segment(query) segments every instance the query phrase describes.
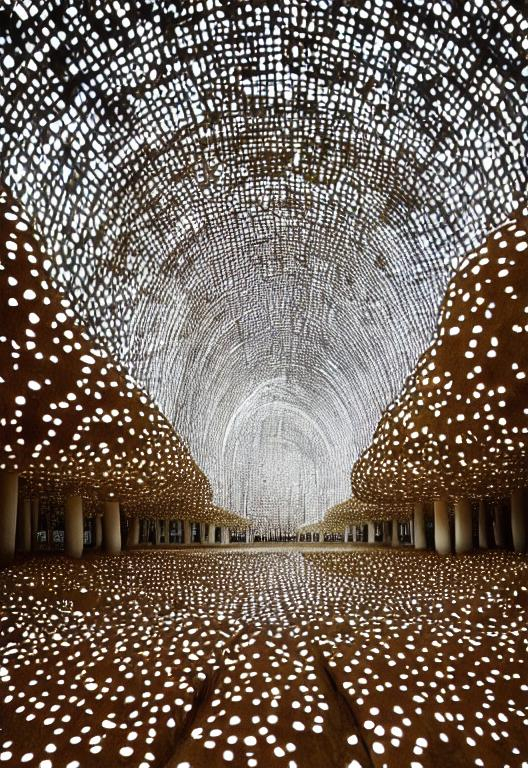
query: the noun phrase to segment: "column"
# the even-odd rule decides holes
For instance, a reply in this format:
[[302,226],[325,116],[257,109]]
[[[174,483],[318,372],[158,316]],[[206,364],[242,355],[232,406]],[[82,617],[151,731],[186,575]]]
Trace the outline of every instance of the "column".
[[482,549],[487,549],[489,545],[488,543],[487,522],[486,507],[485,500],[481,499],[479,502],[478,529],[479,531],[479,547]]
[[152,523],[151,519],[146,519],[148,520],[143,520],[142,531],[142,539],[143,543],[151,544],[150,543],[151,527]]
[[411,546],[414,546],[414,521],[412,517],[408,520],[410,542]]
[[94,545],[95,549],[99,549],[102,547],[103,539],[103,534],[102,515],[98,514],[95,517]]
[[183,520],[183,543],[187,545],[191,544],[192,530],[192,522],[188,520]]
[[70,557],[78,558],[82,557],[84,540],[84,527],[82,497],[80,495],[68,496],[65,503],[64,526],[64,550],[66,555]]
[[20,525],[20,550],[25,553],[31,552],[31,502],[30,498],[24,498],[22,501]]
[[500,502],[496,502],[494,506],[494,531],[495,543],[498,548],[506,548],[506,534],[503,514]]
[[526,547],[526,516],[524,492],[524,488],[520,488],[513,491],[511,495],[511,521],[513,545],[515,551],[520,552],[524,552]]
[[447,554],[451,552],[448,507],[448,501],[444,498],[434,499],[435,549],[440,554]]
[[160,521],[157,517],[154,520],[154,542],[155,546],[159,546],[160,545],[161,535],[161,530]]
[[103,523],[104,535],[104,547],[106,552],[114,554],[121,552],[121,540],[120,513],[119,502],[115,501],[106,501],[104,505]]
[[375,525],[373,521],[369,519],[368,524],[368,530],[367,539],[369,543],[374,543],[375,541]]
[[35,496],[31,498],[31,546],[34,551],[37,547],[37,533],[39,529],[39,520],[40,516],[39,501],[39,496]]
[[229,528],[227,527],[222,527],[222,543],[225,544],[229,544],[230,542],[230,535]]
[[138,517],[134,517],[129,520],[129,524],[127,538],[127,546],[131,547],[139,545],[140,531],[140,521]]
[[425,525],[424,505],[421,501],[414,504],[414,543],[415,549],[425,550],[427,546],[426,541]]
[[200,537],[200,543],[203,544],[205,543],[205,535],[206,527],[205,523],[200,523],[199,527]]
[[0,563],[5,563],[9,562],[13,559],[15,551],[18,496],[18,477],[17,473],[0,470]]
[[399,541],[399,523],[397,518],[393,518],[392,523],[392,528],[391,545],[394,547],[398,547],[400,542]]
[[457,554],[463,553],[471,551],[473,547],[472,538],[472,517],[471,504],[468,499],[460,499],[455,502],[455,550]]

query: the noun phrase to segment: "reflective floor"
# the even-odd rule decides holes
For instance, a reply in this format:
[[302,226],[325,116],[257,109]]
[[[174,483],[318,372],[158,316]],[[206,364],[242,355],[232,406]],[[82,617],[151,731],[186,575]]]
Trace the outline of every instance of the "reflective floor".
[[97,766],[189,767],[238,766],[330,767],[335,766],[528,766],[528,558],[506,552],[447,558],[411,551],[294,547],[282,549],[212,549],[129,553],[121,556],[94,556],[77,562],[57,557],[26,561],[0,573],[0,764],[54,768]]

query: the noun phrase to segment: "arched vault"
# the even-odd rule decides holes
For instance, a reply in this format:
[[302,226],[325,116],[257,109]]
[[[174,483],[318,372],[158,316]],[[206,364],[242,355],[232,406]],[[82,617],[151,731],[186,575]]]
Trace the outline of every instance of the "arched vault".
[[[489,0],[462,3],[383,0],[356,2],[295,1],[242,3],[228,0],[176,3],[116,0],[112,4],[19,0],[0,11],[0,66],[4,80],[0,100],[0,143],[3,181],[31,214],[49,259],[47,269],[58,287],[67,294],[78,317],[159,404],[209,478],[217,503],[234,511],[277,516],[283,509],[300,522],[316,520],[324,510],[349,494],[349,468],[368,443],[383,408],[393,398],[430,338],[453,258],[479,242],[489,228],[501,222],[526,190],[528,23],[522,2]],[[261,477],[274,489],[258,497]],[[304,493],[291,491],[296,482],[304,484]]]

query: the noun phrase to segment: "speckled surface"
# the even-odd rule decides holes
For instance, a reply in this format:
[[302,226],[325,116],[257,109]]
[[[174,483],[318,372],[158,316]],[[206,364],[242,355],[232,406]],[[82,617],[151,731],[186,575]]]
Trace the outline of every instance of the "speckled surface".
[[0,572],[0,761],[8,767],[151,766],[314,766],[522,766],[528,758],[528,690],[526,668],[528,589],[528,558],[503,552],[444,558],[412,551],[294,548],[137,552],[116,556],[100,555],[76,561],[56,557],[28,560]]

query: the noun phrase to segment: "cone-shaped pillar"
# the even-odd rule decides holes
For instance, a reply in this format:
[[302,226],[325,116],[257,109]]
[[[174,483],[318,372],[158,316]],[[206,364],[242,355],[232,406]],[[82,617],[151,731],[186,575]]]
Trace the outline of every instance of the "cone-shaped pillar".
[[394,548],[399,546],[399,525],[398,521],[395,517],[392,521],[392,529],[391,544]]
[[448,509],[448,505],[447,500],[442,498],[434,500],[434,515],[435,537],[435,549],[440,554],[447,554],[451,552]]
[[482,549],[487,549],[489,545],[488,543],[487,522],[486,507],[484,499],[479,500],[478,532],[479,530],[479,547]]
[[425,550],[427,546],[426,540],[425,525],[424,505],[421,501],[414,505],[414,543],[415,549]]
[[37,534],[39,529],[40,507],[40,501],[38,496],[31,497],[31,545],[33,550],[36,549],[38,544],[37,539]]
[[0,564],[8,563],[12,560],[15,550],[18,495],[18,474],[0,470]]
[[134,517],[129,520],[129,524],[127,538],[127,546],[131,547],[139,545],[140,529],[140,521],[138,517]]
[[31,551],[31,502],[30,498],[23,498],[20,511],[20,551],[27,553]]
[[84,534],[83,508],[81,495],[76,495],[67,497],[65,504],[64,527],[64,550],[66,555],[71,557],[80,558],[83,552]]
[[525,497],[524,489],[520,488],[513,491],[511,495],[511,521],[513,545],[515,551],[520,552],[524,552],[526,547],[526,520]]
[[460,499],[455,502],[455,550],[458,554],[471,551],[473,547],[472,534],[472,515],[471,504],[468,499]]
[[106,501],[104,505],[103,523],[104,535],[104,547],[106,552],[113,554],[121,552],[121,540],[120,513],[119,502],[115,501]]

